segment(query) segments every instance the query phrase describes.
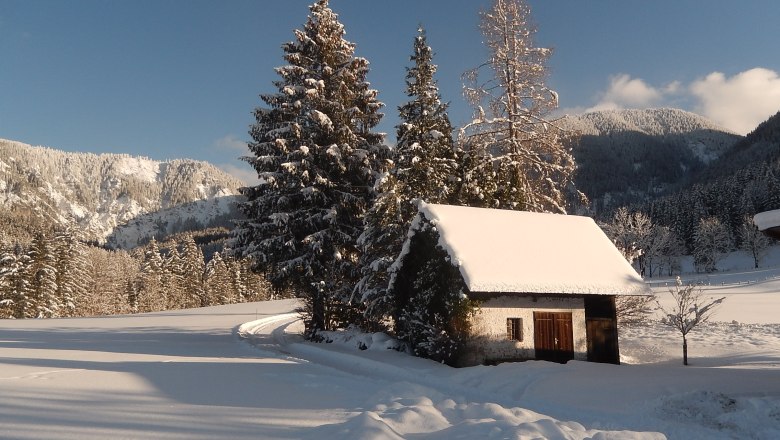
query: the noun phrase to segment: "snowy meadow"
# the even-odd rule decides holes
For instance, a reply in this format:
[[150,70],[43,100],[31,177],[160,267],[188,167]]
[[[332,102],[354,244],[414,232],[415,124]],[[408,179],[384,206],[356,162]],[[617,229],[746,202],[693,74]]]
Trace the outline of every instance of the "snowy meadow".
[[[728,296],[713,322],[690,333],[690,367],[681,366],[680,335],[656,323],[621,330],[621,366],[572,361],[564,365],[536,361],[456,369],[388,349],[394,343],[382,334],[338,333],[328,345],[305,342],[293,299],[124,316],[38,320],[7,320],[0,322],[0,437],[10,439],[162,438],[167,439],[247,438],[296,439],[301,438],[400,439],[545,438],[549,439],[742,438],[771,439],[780,436],[780,295],[780,281],[771,279],[758,282],[709,287],[704,293]],[[738,276],[750,278],[749,271],[722,273],[723,280]],[[741,320],[751,308],[752,320]]]

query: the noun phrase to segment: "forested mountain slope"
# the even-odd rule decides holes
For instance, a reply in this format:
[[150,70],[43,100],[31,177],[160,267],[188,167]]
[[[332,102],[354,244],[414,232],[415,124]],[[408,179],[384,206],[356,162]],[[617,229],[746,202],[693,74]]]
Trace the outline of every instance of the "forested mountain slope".
[[750,133],[726,151],[704,171],[698,179],[701,182],[719,178],[720,176],[732,174],[743,169],[777,161],[780,157],[780,111],[760,124]]
[[[84,239],[105,242],[111,237],[113,246],[131,247],[145,242],[153,235],[159,237],[184,230],[224,225],[236,216],[235,202],[241,182],[208,163],[190,160],[155,161],[147,158],[118,154],[71,153],[43,147],[34,147],[23,143],[0,139],[0,209],[4,223],[33,222],[37,221],[62,225],[76,225],[86,235]],[[123,225],[121,233],[117,234],[114,230]]]
[[593,209],[598,213],[619,206],[643,201],[673,186],[679,185],[689,178],[701,172],[740,140],[741,136],[729,132],[703,117],[679,109],[647,109],[643,110],[621,110],[593,112],[575,116],[567,116],[558,121],[563,128],[577,132],[581,135],[572,147],[578,166],[576,181],[578,188],[591,199]]
[[740,226],[745,222],[745,216],[751,217],[758,212],[780,208],[780,112],[764,122],[715,161],[689,185],[675,192],[636,207],[649,214],[654,223],[670,226],[690,249],[699,220],[713,216],[729,228],[732,237],[738,238]]

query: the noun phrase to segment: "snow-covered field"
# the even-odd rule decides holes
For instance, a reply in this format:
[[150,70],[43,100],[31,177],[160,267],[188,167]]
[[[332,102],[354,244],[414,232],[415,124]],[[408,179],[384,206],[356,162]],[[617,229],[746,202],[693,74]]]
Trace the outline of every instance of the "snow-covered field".
[[[654,325],[624,329],[621,334],[622,366],[572,362],[565,365],[533,362],[455,369],[386,349],[390,342],[379,335],[344,335],[332,344],[303,343],[293,301],[286,300],[137,315],[82,319],[0,321],[0,439],[92,439],[121,438],[200,439],[226,438],[317,439],[470,439],[483,438],[614,439],[633,438],[780,439],[780,280],[734,286],[716,318],[721,321],[691,333],[689,367],[681,366],[680,336],[665,328]],[[730,322],[746,307],[753,307],[756,324]]]

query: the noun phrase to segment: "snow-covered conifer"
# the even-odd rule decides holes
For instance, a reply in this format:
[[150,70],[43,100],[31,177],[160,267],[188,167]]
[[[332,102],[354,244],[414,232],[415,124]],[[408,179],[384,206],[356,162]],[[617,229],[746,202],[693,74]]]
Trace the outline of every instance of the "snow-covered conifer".
[[161,278],[162,284],[161,289],[166,292],[167,309],[173,309],[186,308],[195,306],[197,302],[193,301],[189,294],[185,289],[184,283],[185,274],[182,257],[178,250],[177,243],[171,243],[170,249],[162,261],[162,274]]
[[37,233],[32,240],[28,253],[29,261],[29,269],[27,270],[28,282],[26,291],[24,295],[28,303],[23,318],[49,318],[58,316],[61,306],[60,300],[57,296],[57,278],[56,259],[51,238],[43,233]]
[[74,316],[81,312],[77,309],[88,301],[86,297],[91,283],[91,276],[90,263],[85,254],[85,246],[78,240],[77,232],[70,228],[55,232],[53,245],[56,259],[56,270],[57,296],[61,306],[59,316]]
[[371,130],[380,122],[382,105],[366,80],[368,60],[354,56],[355,45],[344,39],[345,29],[325,0],[319,0],[310,7],[311,12],[303,28],[295,31],[295,41],[283,45],[284,57],[288,64],[276,69],[280,79],[274,83],[278,92],[260,96],[267,106],[255,109],[256,122],[251,129],[250,156],[243,158],[257,170],[261,183],[243,190],[248,200],[240,206],[248,219],[240,223],[235,233],[234,250],[239,256],[251,258],[258,269],[266,271],[277,286],[295,284],[303,293],[308,312],[305,316],[307,337],[341,324],[338,312],[349,298],[357,276],[358,247],[356,241],[362,230],[363,217],[374,195],[373,188],[387,151],[382,134]]
[[379,194],[365,220],[365,227],[359,241],[363,251],[361,258],[361,279],[357,286],[365,310],[366,324],[374,330],[389,316],[392,302],[387,290],[388,280],[387,269],[399,254],[411,221],[416,213],[415,198],[432,203],[447,203],[452,196],[456,175],[456,164],[452,138],[452,129],[447,113],[447,104],[442,103],[437,84],[434,77],[437,67],[433,62],[433,52],[427,41],[424,29],[419,28],[411,58],[414,66],[407,68],[406,81],[406,94],[411,100],[399,107],[401,121],[397,128],[398,143],[389,172],[377,181],[376,189]]
[[31,306],[27,298],[27,293],[29,290],[29,278],[27,275],[30,260],[25,251],[17,244],[14,248],[3,251],[0,255],[0,318],[25,318]]
[[204,255],[201,250],[195,242],[192,234],[187,234],[183,244],[182,257],[182,268],[183,280],[182,287],[185,297],[187,298],[185,307],[203,307],[209,305],[203,287],[203,275],[205,267]]
[[204,291],[209,304],[228,304],[236,302],[238,297],[237,292],[232,287],[229,269],[221,257],[219,252],[215,252],[210,261],[206,265],[204,275]]
[[[536,47],[534,40],[536,30],[531,21],[531,11],[525,0],[494,0],[493,6],[481,15],[481,29],[489,54],[488,61],[463,75],[466,80],[465,95],[475,108],[475,120],[462,129],[460,141],[461,155],[468,156],[472,163],[462,169],[461,201],[466,203],[505,209],[565,213],[567,202],[572,196],[583,196],[573,187],[574,159],[564,141],[568,135],[553,122],[544,118],[558,105],[557,94],[545,85],[546,65],[551,49]],[[492,159],[492,164],[486,163],[486,158]],[[479,74],[487,71],[485,78]],[[491,167],[495,174],[488,172]]]
[[163,288],[163,262],[157,242],[153,237],[144,252],[140,275],[140,282],[138,287],[137,304],[137,308],[139,312],[145,312],[165,310],[167,307],[167,296]]
[[476,304],[465,296],[466,287],[458,269],[453,265],[447,252],[440,246],[438,233],[433,225],[423,219],[409,244],[409,248],[399,269],[394,275],[390,288],[393,292],[395,331],[398,338],[410,344],[413,354],[451,364],[455,362],[470,331],[470,322]]
[[426,34],[423,28],[419,28],[414,44],[414,52],[410,60],[415,64],[407,69],[406,82],[406,94],[411,100],[399,107],[400,123],[397,127],[397,143],[394,172],[397,178],[397,191],[402,199],[401,214],[404,221],[409,222],[416,213],[416,207],[407,202],[416,197],[430,203],[446,203],[451,199],[457,171],[452,135],[452,129],[447,112],[448,104],[442,102],[437,83],[434,77],[437,67],[433,62],[433,51],[427,43]]

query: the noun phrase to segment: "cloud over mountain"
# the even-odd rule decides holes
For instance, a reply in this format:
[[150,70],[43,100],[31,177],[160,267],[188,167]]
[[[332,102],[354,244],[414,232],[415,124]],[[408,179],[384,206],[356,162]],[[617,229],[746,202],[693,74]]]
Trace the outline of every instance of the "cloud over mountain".
[[587,112],[606,110],[639,109],[654,107],[680,107],[693,111],[714,121],[735,133],[745,134],[780,109],[780,75],[775,71],[764,68],[752,68],[729,77],[720,72],[713,72],[688,84],[676,80],[660,87],[628,74],[620,74],[610,77],[607,89],[597,95],[597,103],[583,111]]
[[693,82],[689,88],[690,92],[698,101],[695,111],[713,120],[738,133],[745,134],[754,128],[763,121],[780,110],[780,77],[777,72],[763,68],[754,68],[729,77],[719,72],[714,72]]

